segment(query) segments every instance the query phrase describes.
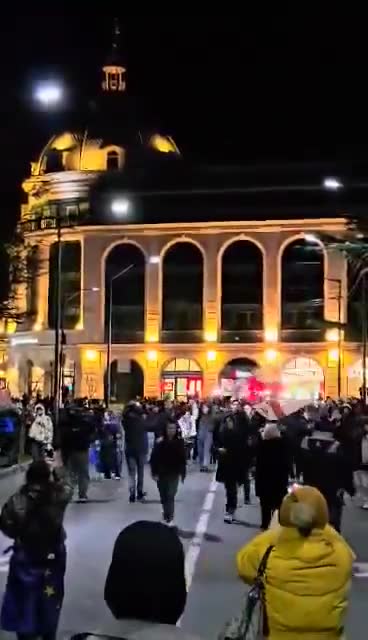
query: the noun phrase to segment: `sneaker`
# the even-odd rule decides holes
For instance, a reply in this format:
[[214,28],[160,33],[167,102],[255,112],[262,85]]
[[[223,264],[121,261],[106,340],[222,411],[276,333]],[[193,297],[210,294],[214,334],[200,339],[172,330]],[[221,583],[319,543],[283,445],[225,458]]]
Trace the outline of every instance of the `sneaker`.
[[233,514],[229,513],[226,513],[224,517],[224,522],[230,524],[232,524],[234,522],[234,518]]
[[131,493],[129,497],[129,502],[131,503],[135,503],[136,501],[136,497],[134,493]]
[[114,479],[117,481],[120,481],[121,480],[121,476],[118,476],[116,474]]
[[138,501],[142,503],[145,503],[146,502],[146,498],[147,494],[148,493],[144,492],[143,493],[138,495],[137,498]]
[[88,497],[80,497],[78,500],[79,503],[87,503],[88,501]]
[[368,502],[366,502],[360,507],[364,510],[368,510]]

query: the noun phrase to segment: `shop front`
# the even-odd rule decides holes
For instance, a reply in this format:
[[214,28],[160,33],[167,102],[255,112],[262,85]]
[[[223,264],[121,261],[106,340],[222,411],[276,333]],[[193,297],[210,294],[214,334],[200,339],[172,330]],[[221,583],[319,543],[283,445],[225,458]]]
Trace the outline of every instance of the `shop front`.
[[196,361],[192,359],[182,358],[174,358],[163,367],[161,379],[161,397],[173,400],[175,399],[185,401],[190,397],[194,396],[198,397],[202,396],[203,381],[202,370]]

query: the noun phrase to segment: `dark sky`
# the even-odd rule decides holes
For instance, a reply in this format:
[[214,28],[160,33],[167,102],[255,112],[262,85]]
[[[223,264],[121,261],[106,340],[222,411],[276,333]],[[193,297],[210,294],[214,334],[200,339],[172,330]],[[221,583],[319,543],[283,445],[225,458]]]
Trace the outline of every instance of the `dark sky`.
[[[99,70],[110,45],[113,15],[119,16],[122,29],[122,42],[128,68],[129,91],[137,96],[147,108],[159,114],[161,123],[174,137],[182,151],[207,161],[244,163],[360,157],[364,159],[367,153],[368,79],[368,49],[365,18],[361,15],[339,14],[335,3],[331,3],[329,15],[320,11],[305,13],[298,7],[292,14],[277,7],[277,13],[269,11],[267,3],[260,3],[257,15],[239,10],[226,13],[159,13],[122,14],[119,3],[109,11],[88,9],[93,3],[74,3],[86,9],[58,11],[41,9],[25,12],[17,4],[17,14],[8,9],[6,20],[2,18],[0,39],[2,152],[0,181],[2,202],[1,226],[9,228],[14,220],[20,197],[18,185],[27,172],[30,160],[35,157],[53,130],[82,108],[82,102],[99,90]],[[69,112],[50,115],[36,111],[31,99],[32,84],[51,74],[60,77],[69,91]]]

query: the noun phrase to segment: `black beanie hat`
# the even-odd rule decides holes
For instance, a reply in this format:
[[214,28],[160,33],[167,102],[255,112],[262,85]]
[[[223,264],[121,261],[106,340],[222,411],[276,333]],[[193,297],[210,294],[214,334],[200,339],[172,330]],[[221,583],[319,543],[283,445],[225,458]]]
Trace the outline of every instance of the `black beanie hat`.
[[105,601],[115,618],[143,620],[165,624],[176,624],[184,610],[186,602],[185,562],[183,546],[175,530],[170,528],[165,524],[147,521],[138,521],[125,528],[119,535],[115,543],[111,564],[107,576],[104,595]]

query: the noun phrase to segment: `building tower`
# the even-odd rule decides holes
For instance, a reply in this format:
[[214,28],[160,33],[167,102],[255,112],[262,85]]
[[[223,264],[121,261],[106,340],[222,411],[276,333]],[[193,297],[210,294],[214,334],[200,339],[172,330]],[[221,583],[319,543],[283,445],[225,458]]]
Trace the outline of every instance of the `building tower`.
[[107,59],[106,63],[103,67],[104,77],[102,84],[103,91],[108,92],[117,92],[124,93],[126,89],[126,80],[125,76],[126,72],[126,68],[121,64],[120,55],[120,35],[121,35],[119,22],[117,18],[114,18],[114,23],[112,45],[111,53]]

